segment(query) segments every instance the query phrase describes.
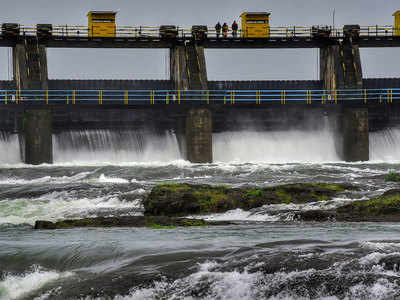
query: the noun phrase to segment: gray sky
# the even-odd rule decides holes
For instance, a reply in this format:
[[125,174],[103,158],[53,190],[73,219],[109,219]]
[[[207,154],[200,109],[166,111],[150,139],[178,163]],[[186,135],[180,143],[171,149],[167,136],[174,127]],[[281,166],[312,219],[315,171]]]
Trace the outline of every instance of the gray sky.
[[[87,25],[86,13],[90,10],[118,10],[117,25],[151,25],[174,24],[186,27],[196,24],[214,25],[217,21],[232,23],[244,11],[272,11],[271,26],[332,24],[332,10],[336,10],[336,25],[350,24],[373,25],[393,25],[393,12],[400,9],[400,2],[396,0],[278,0],[271,1],[261,0],[240,1],[236,0],[167,0],[145,0],[12,0],[1,4],[1,22],[16,22],[27,25],[42,23],[77,25]],[[142,49],[48,49],[49,78],[166,78],[168,74],[168,50]],[[236,79],[318,79],[318,53],[317,49],[295,50],[267,50],[234,50],[206,50],[208,74],[210,80]],[[361,54],[365,77],[400,77],[400,63],[398,59],[400,48],[391,49],[362,49]],[[4,62],[4,66],[10,63],[10,50],[4,48],[0,50],[0,61]],[[0,79],[6,79],[10,77],[9,67],[0,70]]]

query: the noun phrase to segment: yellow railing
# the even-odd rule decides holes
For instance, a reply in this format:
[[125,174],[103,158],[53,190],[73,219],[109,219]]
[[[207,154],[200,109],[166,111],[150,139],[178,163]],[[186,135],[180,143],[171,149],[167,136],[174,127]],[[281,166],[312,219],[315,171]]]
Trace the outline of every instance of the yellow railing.
[[360,89],[358,90],[184,90],[73,90],[0,90],[0,104],[22,104],[26,103],[30,105],[35,104],[93,104],[97,105],[118,104],[132,105],[137,104],[183,104],[187,103],[216,104],[238,104],[242,103],[253,104],[287,104],[291,103],[304,104],[328,104],[351,103],[359,105],[370,104],[400,102],[400,89]]

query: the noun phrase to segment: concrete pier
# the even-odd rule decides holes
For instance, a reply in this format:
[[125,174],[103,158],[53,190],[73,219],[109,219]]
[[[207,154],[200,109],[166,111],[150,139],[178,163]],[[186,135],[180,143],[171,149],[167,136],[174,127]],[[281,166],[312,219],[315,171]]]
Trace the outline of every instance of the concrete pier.
[[368,112],[368,108],[345,108],[343,115],[342,127],[343,141],[343,159],[348,162],[361,161],[369,161],[369,135]]
[[170,49],[170,76],[175,90],[207,90],[207,75],[204,48],[198,45],[192,43],[188,43],[183,46],[176,46]]
[[52,114],[51,110],[41,109],[33,109],[25,111],[24,118],[25,149],[25,163],[36,165],[44,163],[53,163],[52,138]]
[[213,159],[212,150],[212,116],[211,111],[205,108],[193,108],[188,111],[186,122],[186,144],[187,158],[190,162],[195,163],[211,163]]
[[37,42],[29,41],[25,40],[25,42],[17,45],[13,49],[13,63],[14,79],[16,88],[21,90],[28,89],[40,90],[41,89],[48,89],[48,77],[47,62],[46,47],[38,44]]
[[359,47],[349,42],[348,42],[337,45],[331,45],[321,48],[320,49],[320,79],[323,83],[323,88],[327,90],[350,89],[363,89],[363,84],[362,71]]

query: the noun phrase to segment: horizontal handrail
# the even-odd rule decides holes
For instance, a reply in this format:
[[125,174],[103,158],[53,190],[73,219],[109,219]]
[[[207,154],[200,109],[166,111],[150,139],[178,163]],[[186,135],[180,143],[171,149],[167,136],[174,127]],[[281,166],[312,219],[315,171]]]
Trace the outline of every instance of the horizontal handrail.
[[[115,36],[123,38],[136,37],[147,37],[160,38],[159,26],[134,26],[115,26]],[[306,37],[310,38],[313,37],[313,26],[277,26],[269,28],[269,38]],[[378,25],[372,26],[370,25],[364,26],[360,26],[359,35],[362,37],[374,36],[381,37],[394,36],[400,29],[390,25]],[[78,25],[54,25],[51,32],[55,36],[61,36],[65,37],[72,36],[84,37],[89,35],[90,28],[88,26]],[[25,36],[36,36],[37,30],[37,25],[32,25],[30,26],[22,25],[20,27],[20,35]],[[344,37],[344,28],[342,27],[333,28],[332,26],[326,26],[331,32],[331,37]],[[178,37],[184,38],[192,36],[192,29],[177,26]],[[209,38],[217,38],[217,32],[213,26],[207,26],[208,30],[207,34]],[[233,32],[230,27],[227,33],[229,37],[233,36]],[[238,29],[236,37],[242,37],[242,31]],[[222,37],[222,32],[218,35]]]
[[357,89],[335,90],[316,90],[318,89],[300,90],[281,89],[271,90],[254,89],[248,90],[128,90],[55,90],[0,90],[0,104],[17,104],[28,103],[46,104],[55,103],[74,104],[78,103],[113,104],[154,104],[158,103],[175,104],[198,102],[209,104],[214,103],[234,104],[237,103],[253,103],[257,104],[278,103],[284,104],[294,102],[308,104],[316,103],[327,104],[334,104],[350,102],[365,103],[392,103],[400,100],[400,88],[385,89]]

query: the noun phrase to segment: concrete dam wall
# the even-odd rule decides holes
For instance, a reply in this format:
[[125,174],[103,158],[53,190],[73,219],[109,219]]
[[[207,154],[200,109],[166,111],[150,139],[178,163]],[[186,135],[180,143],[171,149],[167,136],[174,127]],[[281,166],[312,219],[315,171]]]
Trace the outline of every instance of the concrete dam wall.
[[[66,79],[52,79],[48,81],[48,87],[52,90],[84,90],[99,89],[144,90],[152,90],[156,89],[163,90],[173,89],[173,83],[169,80],[126,80],[104,79],[100,80],[96,79],[92,80]],[[260,89],[265,90],[274,89],[278,90],[283,89],[323,89],[322,81],[318,80],[256,80],[244,81],[240,80],[234,81],[208,81],[208,88],[211,90],[219,90],[228,89],[226,90],[253,89],[255,90]],[[366,89],[400,88],[400,78],[367,78],[363,80],[363,87]],[[16,89],[15,81],[11,80],[0,80],[0,89]]]

